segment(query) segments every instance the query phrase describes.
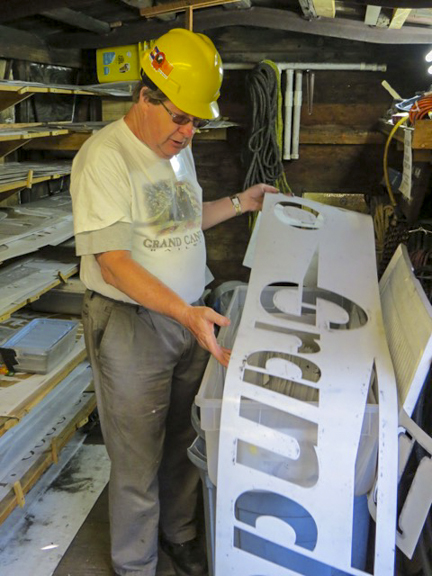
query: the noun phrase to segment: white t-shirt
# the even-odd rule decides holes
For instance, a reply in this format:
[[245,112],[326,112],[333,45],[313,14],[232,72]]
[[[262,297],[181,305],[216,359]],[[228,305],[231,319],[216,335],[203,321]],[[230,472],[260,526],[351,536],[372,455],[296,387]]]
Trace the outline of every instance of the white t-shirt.
[[[104,281],[94,253],[112,250],[131,250],[132,258],[167,285],[189,303],[198,300],[204,289],[206,251],[202,226],[202,190],[197,180],[193,158],[190,148],[186,148],[170,160],[161,159],[132,133],[122,118],[101,130],[85,143],[74,159],[71,178],[71,193],[73,206],[75,234],[77,241],[77,254],[81,256],[81,278],[87,288],[114,299],[134,303],[129,297]],[[98,231],[102,231],[102,245],[98,242],[96,250],[87,238]]]

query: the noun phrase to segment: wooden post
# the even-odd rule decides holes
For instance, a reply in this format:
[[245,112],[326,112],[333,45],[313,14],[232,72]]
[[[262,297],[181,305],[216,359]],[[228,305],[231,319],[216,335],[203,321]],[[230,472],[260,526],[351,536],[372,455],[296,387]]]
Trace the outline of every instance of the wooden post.
[[192,6],[188,6],[187,8],[186,6],[185,17],[185,28],[191,31],[193,31],[193,8]]
[[23,489],[20,481],[16,481],[13,486],[13,488],[15,493],[17,504],[22,508],[24,507],[25,503],[25,499]]
[[58,446],[58,441],[57,437],[55,437],[52,439],[51,446],[51,450],[52,460],[54,464],[58,464],[59,453]]

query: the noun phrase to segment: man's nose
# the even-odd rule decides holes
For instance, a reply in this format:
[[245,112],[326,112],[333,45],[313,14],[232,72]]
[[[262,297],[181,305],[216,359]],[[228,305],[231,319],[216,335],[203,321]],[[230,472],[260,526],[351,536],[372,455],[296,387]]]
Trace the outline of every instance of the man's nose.
[[179,132],[183,135],[189,138],[193,137],[197,129],[193,124],[191,119],[187,124],[179,126]]

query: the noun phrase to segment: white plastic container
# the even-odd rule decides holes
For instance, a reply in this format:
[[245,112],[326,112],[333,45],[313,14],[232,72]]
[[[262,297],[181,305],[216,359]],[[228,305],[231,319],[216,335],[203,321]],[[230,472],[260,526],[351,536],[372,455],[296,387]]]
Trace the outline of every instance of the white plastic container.
[[73,348],[78,327],[78,321],[41,318],[33,320],[23,328],[18,331],[0,347],[0,352],[9,369],[18,371],[45,374],[51,371]]
[[[208,470],[209,477],[213,484],[217,485],[217,471],[220,423],[223,391],[226,369],[211,356],[194,402],[200,410],[200,426],[205,434]],[[378,406],[374,403],[368,403],[362,427],[361,439],[356,462],[355,496],[365,494],[372,486],[375,477],[378,442]],[[245,410],[255,412],[259,409],[260,415],[254,417],[252,421],[258,421],[274,429],[287,432],[301,442],[304,450],[313,452],[313,430],[304,423],[300,426],[296,418],[287,414],[279,421],[268,421],[269,415],[272,419],[275,411],[264,406],[257,408],[255,403],[248,408],[247,401]],[[263,452],[259,449],[243,452],[245,446],[239,445],[239,452],[247,461],[249,466],[254,467],[254,460],[260,469],[271,471],[278,469],[277,475],[290,481],[292,474],[307,477],[309,473],[308,460],[304,459],[305,464],[303,468],[287,466],[283,459],[279,461],[275,457]],[[232,347],[239,324],[246,297],[247,286],[236,287],[226,315],[232,320],[230,326],[221,329],[217,339],[219,343],[228,348]],[[272,288],[264,293],[263,304],[266,309],[273,307]]]
[[52,289],[48,292],[44,294],[37,300],[31,303],[32,310],[46,312],[81,315],[84,295],[86,288],[79,278],[70,278],[66,283]]

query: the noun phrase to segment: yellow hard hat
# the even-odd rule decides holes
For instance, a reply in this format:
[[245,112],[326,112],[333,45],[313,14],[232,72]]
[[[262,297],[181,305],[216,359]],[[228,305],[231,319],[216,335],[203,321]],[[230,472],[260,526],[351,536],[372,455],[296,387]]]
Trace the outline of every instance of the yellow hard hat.
[[219,117],[219,108],[217,102],[219,97],[223,74],[221,58],[214,45],[207,36],[184,29],[172,29],[157,40],[150,49],[144,52],[141,61],[142,69],[148,77],[167,97],[176,106],[185,113],[204,119],[213,119]]

